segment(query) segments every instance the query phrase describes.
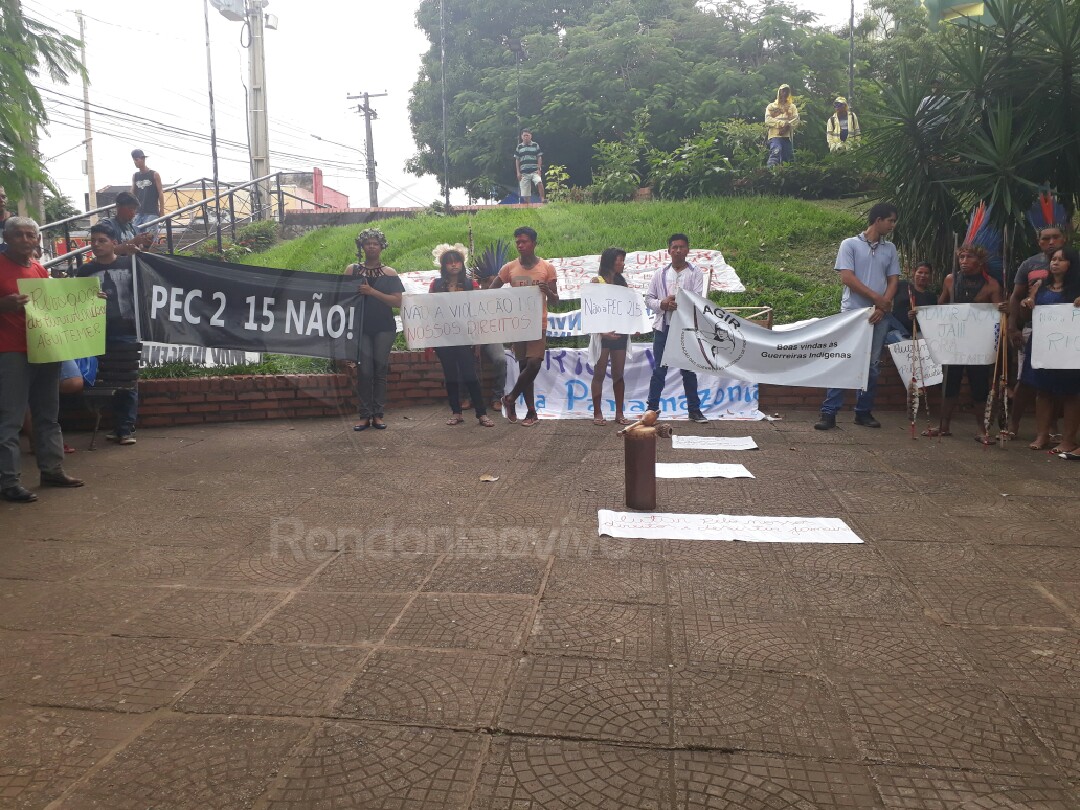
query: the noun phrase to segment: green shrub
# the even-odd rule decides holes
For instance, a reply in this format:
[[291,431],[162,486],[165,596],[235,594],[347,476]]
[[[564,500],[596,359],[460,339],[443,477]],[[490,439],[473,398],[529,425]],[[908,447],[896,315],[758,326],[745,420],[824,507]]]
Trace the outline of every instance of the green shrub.
[[599,202],[622,202],[631,200],[641,184],[641,177],[637,169],[638,151],[634,145],[616,141],[601,141],[594,145],[594,151],[597,167],[593,174],[593,182],[591,189],[594,199]]
[[270,220],[249,223],[237,229],[235,239],[235,243],[246,248],[253,253],[259,253],[267,250],[278,242],[279,231],[277,222]]
[[544,185],[546,200],[550,202],[564,201],[569,191],[568,181],[570,176],[565,166],[554,164],[547,167],[545,171]]
[[218,249],[216,237],[211,237],[194,247],[182,252],[194,257],[208,260],[235,263],[242,261],[244,257],[252,253],[250,249],[242,245],[223,240],[221,252]]
[[649,178],[654,194],[661,199],[678,199],[731,193],[732,163],[724,153],[722,122],[711,122],[704,125],[698,135],[684,139],[677,149],[668,154],[652,148],[648,151]]
[[870,154],[865,150],[853,150],[848,152],[830,155],[819,161],[798,161],[773,168],[760,167],[739,173],[733,184],[734,192],[741,194],[770,195],[788,196],[805,199],[832,199],[851,196],[866,192],[874,187],[876,177],[865,168]]

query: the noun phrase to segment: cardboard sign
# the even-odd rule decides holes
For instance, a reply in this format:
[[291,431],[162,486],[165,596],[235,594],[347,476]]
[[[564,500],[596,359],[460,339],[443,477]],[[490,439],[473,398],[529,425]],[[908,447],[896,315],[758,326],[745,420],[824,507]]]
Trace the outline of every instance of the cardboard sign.
[[98,296],[100,285],[97,278],[69,278],[65,279],[18,279],[19,294],[31,297],[25,307],[27,333],[28,363],[50,363],[102,355],[105,351],[105,323],[106,301]]

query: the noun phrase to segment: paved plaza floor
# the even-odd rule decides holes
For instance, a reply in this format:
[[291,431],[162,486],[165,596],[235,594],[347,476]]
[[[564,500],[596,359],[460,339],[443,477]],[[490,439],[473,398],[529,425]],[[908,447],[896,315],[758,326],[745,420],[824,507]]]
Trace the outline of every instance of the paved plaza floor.
[[442,409],[391,412],[388,431],[351,432],[351,422],[321,420],[139,430],[137,446],[86,450],[89,435],[73,434],[68,470],[89,480],[81,491],[42,490],[38,504],[0,507],[0,808],[534,809],[622,808],[1076,810],[1080,793],[1080,466],[1026,450],[1026,443],[984,450],[960,429],[952,439],[911,441],[902,415],[883,415],[884,429],[812,430],[815,414],[789,414],[783,422],[679,425],[685,435],[753,435],[762,449],[737,453],[678,450],[661,441],[660,460],[745,463],[756,479],[660,481],[659,511],[843,518],[865,545],[755,544],[597,537],[597,509],[623,509],[622,439],[586,421],[446,426]]

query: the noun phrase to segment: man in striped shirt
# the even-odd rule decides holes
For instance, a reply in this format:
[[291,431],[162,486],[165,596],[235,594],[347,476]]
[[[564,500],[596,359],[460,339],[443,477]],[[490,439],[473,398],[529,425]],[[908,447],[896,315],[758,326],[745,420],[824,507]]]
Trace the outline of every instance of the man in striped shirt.
[[539,196],[539,202],[544,203],[544,189],[541,176],[542,170],[542,151],[540,145],[532,139],[532,132],[528,129],[523,129],[521,135],[522,140],[515,149],[515,162],[521,202],[528,203],[532,201],[534,186]]

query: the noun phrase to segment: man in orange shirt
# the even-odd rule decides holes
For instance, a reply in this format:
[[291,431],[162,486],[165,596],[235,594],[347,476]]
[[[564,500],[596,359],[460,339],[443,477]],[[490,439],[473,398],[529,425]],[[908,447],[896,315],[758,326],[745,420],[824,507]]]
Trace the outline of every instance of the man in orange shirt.
[[538,340],[518,342],[512,345],[519,364],[519,376],[513,389],[502,398],[504,412],[510,422],[517,422],[515,407],[517,396],[524,394],[527,412],[521,426],[534,426],[539,420],[535,409],[534,382],[544,360],[546,345],[547,304],[559,302],[556,272],[554,266],[534,254],[538,235],[534,229],[520,226],[514,233],[519,258],[504,265],[490,288],[496,289],[506,284],[516,287],[527,286],[537,286],[544,297],[542,323],[543,327],[542,336]]
[[19,432],[28,406],[31,414],[36,442],[36,457],[40,472],[42,486],[82,487],[82,480],[68,476],[61,467],[64,457],[62,432],[58,423],[60,363],[29,364],[27,354],[25,305],[30,298],[18,292],[18,279],[48,279],[48,272],[32,257],[39,242],[39,229],[34,219],[11,217],[4,222],[4,240],[8,248],[0,257],[0,498],[7,501],[26,503],[37,501],[37,495],[20,485]]

